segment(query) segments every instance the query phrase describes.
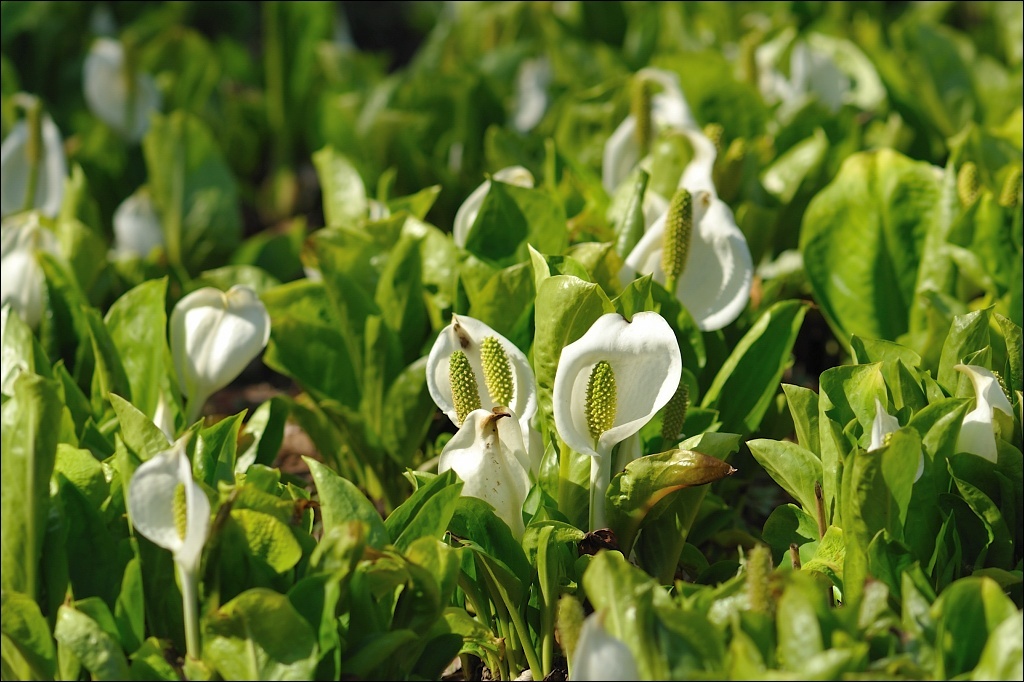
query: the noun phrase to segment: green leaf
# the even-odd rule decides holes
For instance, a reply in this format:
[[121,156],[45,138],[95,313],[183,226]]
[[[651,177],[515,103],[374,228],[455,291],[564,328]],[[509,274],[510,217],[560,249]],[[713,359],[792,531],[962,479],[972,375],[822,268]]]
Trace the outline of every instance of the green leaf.
[[119,353],[97,310],[93,308],[87,308],[83,312],[89,331],[95,365],[92,377],[92,406],[95,414],[102,414],[111,393],[131,398],[131,390],[125,369],[122,364]]
[[792,363],[791,352],[808,307],[807,303],[797,300],[779,301],[762,314],[735,347],[716,375],[701,402],[701,407],[718,409],[724,430],[735,433],[750,433],[756,431],[778,388],[783,372]]
[[326,296],[323,283],[302,280],[280,286],[265,293],[262,298],[271,317],[271,337],[263,361],[272,369],[295,380],[307,390],[315,391],[318,395],[330,397],[355,409],[359,404],[359,389],[352,359],[338,320]]
[[427,316],[422,279],[421,252],[421,238],[403,235],[391,250],[378,282],[374,298],[386,325],[398,338],[403,350],[403,356],[406,364],[418,358],[427,330]]
[[246,545],[251,554],[262,561],[279,574],[293,568],[302,557],[302,549],[289,527],[272,515],[249,509],[232,509],[230,513],[232,519],[244,536]]
[[150,637],[138,647],[130,657],[131,680],[149,680],[169,682],[180,680],[179,673],[167,660],[168,652],[164,649],[160,640],[155,637]]
[[627,464],[623,472],[614,476],[607,492],[608,526],[614,531],[623,552],[628,553],[644,519],[654,505],[671,493],[685,488],[704,485],[728,476],[735,472],[734,468],[720,459],[690,450],[672,450],[662,453],[639,458]]
[[109,399],[120,424],[120,433],[125,445],[141,460],[145,461],[168,448],[170,444],[166,436],[152,420],[136,408],[133,404],[116,394],[110,394]]
[[328,146],[317,151],[312,156],[322,190],[324,214],[327,226],[357,225],[366,219],[368,208],[365,186],[357,170],[345,155]]
[[978,663],[971,675],[971,680],[1010,680],[1024,677],[1024,616],[1024,612],[1020,611],[1009,616],[991,631]]
[[765,522],[762,533],[762,539],[772,547],[774,562],[778,564],[792,543],[801,546],[811,542],[817,542],[819,538],[817,521],[813,515],[794,505],[788,503],[774,509]]
[[[56,653],[48,624],[35,600],[17,591],[4,589],[0,595],[2,622],[0,626],[3,636],[3,657],[5,670],[10,666],[20,679],[52,679],[56,672]],[[9,643],[13,652],[7,648]]]
[[244,473],[251,465],[258,464],[268,466],[272,465],[279,451],[284,438],[285,425],[289,415],[288,403],[277,395],[261,404],[252,414],[246,422],[239,436],[239,447],[241,451],[236,458],[235,473]]
[[449,525],[450,532],[460,541],[467,541],[474,552],[484,554],[499,562],[523,584],[529,583],[532,569],[521,544],[513,535],[507,524],[497,516],[487,502],[473,497],[460,497]]
[[[94,680],[129,680],[129,667],[120,644],[103,625],[88,614],[78,609],[75,605],[63,605],[58,609],[54,637],[60,646],[66,648],[92,675]],[[112,624],[113,619],[107,610],[105,614]]]
[[233,483],[239,430],[245,413],[243,412],[231,417],[223,419],[209,427],[199,429],[192,461],[195,478],[216,489],[218,482]]
[[909,315],[914,296],[924,240],[923,227],[939,199],[940,183],[930,164],[912,160],[888,149],[856,153],[845,160],[834,180],[813,198],[804,214],[800,240],[807,275],[817,302],[839,338],[847,342],[852,335],[894,340],[909,329]]
[[747,443],[752,455],[778,484],[791,496],[799,502],[804,512],[814,518],[818,515],[815,493],[815,484],[822,482],[822,465],[820,460],[809,450],[791,442],[766,439],[756,439]]
[[151,417],[155,414],[159,399],[159,394],[169,370],[169,352],[166,333],[167,317],[166,311],[167,277],[145,282],[127,292],[114,302],[106,314],[104,320],[127,377],[132,403],[144,414]]
[[231,252],[239,241],[242,224],[236,183],[230,168],[223,158],[217,142],[204,122],[191,113],[179,109],[165,116],[155,115],[142,144],[148,172],[148,184],[165,233],[168,259],[173,263],[184,264],[191,272],[202,270],[207,262],[213,262]]
[[539,405],[547,422],[553,425],[553,414],[551,404],[555,372],[563,347],[580,338],[601,315],[614,311],[614,307],[599,285],[568,275],[554,275],[544,279],[538,289],[535,306],[536,312],[536,330],[534,339],[533,356],[539,396]]
[[383,520],[373,504],[349,481],[339,476],[325,465],[309,457],[304,457],[303,461],[307,464],[317,489],[325,532],[329,532],[333,528],[354,519],[367,524],[367,544],[377,549],[381,549],[388,544],[390,539]]
[[565,211],[546,190],[519,187],[491,179],[491,184],[474,223],[466,239],[466,250],[484,260],[499,266],[506,266],[526,260],[528,255],[527,244],[543,253],[560,254],[568,244]]
[[22,593],[32,598],[39,598],[39,564],[49,508],[49,483],[55,462],[62,406],[58,396],[58,384],[37,375],[23,373],[14,381],[14,395],[2,405],[2,457],[0,461],[0,489],[2,493],[2,583],[3,589]]
[[938,647],[934,673],[937,678],[948,679],[969,672],[977,666],[989,637],[1003,622],[1012,617],[1019,617],[1019,612],[1011,600],[1005,595],[996,582],[988,578],[967,577],[957,581],[945,589],[931,607],[930,614],[936,625],[935,641]]
[[955,317],[942,348],[936,381],[952,395],[957,395],[956,387],[962,374],[954,369],[955,365],[963,362],[973,353],[991,346],[990,333],[990,310],[984,309]]
[[818,394],[813,390],[800,386],[783,383],[782,388],[787,400],[797,436],[797,442],[805,449],[820,456],[818,415],[819,411],[818,400]]
[[316,670],[318,655],[317,639],[313,630],[291,604],[286,596],[265,588],[254,588],[245,591],[203,619],[203,656],[225,680],[299,680],[312,679]]
[[425,378],[426,357],[422,357],[404,369],[388,388],[384,398],[384,403],[387,407],[386,421],[380,433],[381,445],[392,459],[401,467],[413,467],[415,457],[420,451],[436,411],[436,406],[430,397]]

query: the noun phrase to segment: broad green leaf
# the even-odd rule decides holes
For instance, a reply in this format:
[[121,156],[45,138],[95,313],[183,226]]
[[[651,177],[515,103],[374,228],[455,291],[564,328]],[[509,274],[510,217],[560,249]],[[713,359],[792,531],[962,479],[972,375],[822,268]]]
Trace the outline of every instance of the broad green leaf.
[[31,598],[39,598],[39,565],[49,509],[49,483],[56,457],[58,432],[62,406],[59,399],[57,383],[34,374],[21,373],[14,383],[14,395],[2,405],[2,475],[0,481],[2,492],[2,589],[23,593]]
[[1003,592],[995,581],[987,578],[968,577],[957,581],[944,590],[932,606],[930,614],[936,625],[935,641],[938,649],[935,664],[934,675],[946,679],[969,672],[977,666],[989,637],[1003,622],[1012,617],[1019,617],[1019,612],[1011,600]]
[[794,443],[767,439],[756,439],[746,443],[756,460],[787,493],[799,502],[804,512],[814,518],[818,515],[815,494],[815,485],[822,481],[822,465],[820,460],[810,451]]
[[118,550],[118,537],[108,528],[100,507],[92,505],[84,492],[58,473],[54,478],[63,509],[68,535],[66,542],[68,557],[90,556],[90,561],[70,561],[68,569],[71,586],[76,598],[99,597],[108,603],[114,603],[119,590],[126,559]]
[[812,390],[804,387],[791,384],[783,383],[782,388],[787,400],[797,437],[797,442],[805,449],[820,456],[818,416],[818,394]]
[[120,641],[126,651],[135,651],[142,645],[145,634],[145,608],[141,564],[137,555],[131,558],[125,567],[121,579],[121,586],[114,605],[114,616],[120,635]]
[[467,295],[470,305],[468,314],[490,326],[525,352],[532,340],[533,305],[535,296],[534,281],[532,270],[528,263],[518,263],[497,271],[478,288],[472,290],[467,286]]
[[449,530],[457,539],[471,542],[473,552],[483,553],[499,562],[524,584],[530,581],[531,567],[520,543],[515,538],[505,522],[496,515],[488,503],[474,497],[460,497],[449,525]]
[[553,424],[551,403],[555,372],[563,347],[580,338],[601,315],[614,311],[614,307],[599,286],[569,275],[554,275],[545,279],[539,287],[536,298],[536,329],[533,348],[534,365],[539,393],[539,406],[549,424]]
[[203,619],[203,656],[225,680],[299,680],[312,679],[316,669],[318,654],[317,638],[313,630],[289,602],[286,596],[265,588],[254,588],[244,592]]
[[127,377],[132,403],[143,413],[150,416],[155,414],[165,376],[169,370],[169,350],[167,344],[166,315],[167,277],[145,282],[124,294],[112,305],[106,314],[104,320]]
[[812,558],[803,563],[801,570],[820,573],[824,575],[841,590],[843,589],[843,567],[845,559],[845,545],[843,541],[843,530],[835,526],[829,526],[819,543]]
[[239,431],[245,412],[221,420],[209,427],[199,429],[192,461],[194,474],[197,480],[202,481],[212,488],[216,488],[218,482],[232,483],[234,479],[235,462]]
[[823,626],[828,627],[822,621],[827,609],[821,584],[800,571],[791,575],[784,591],[778,601],[776,615],[779,665],[785,670],[800,671],[810,657],[825,651],[827,643],[823,638]]
[[131,390],[127,375],[120,358],[119,352],[112,339],[97,310],[89,307],[82,312],[88,325],[93,356],[95,363],[91,386],[92,393],[91,397],[94,413],[102,414],[109,399],[109,395],[113,393],[131,398]]
[[164,116],[156,115],[142,143],[148,174],[148,183],[165,234],[168,259],[173,263],[182,264],[193,271],[201,270],[207,264],[231,252],[239,241],[242,225],[236,181],[223,157],[217,142],[204,122],[191,113],[179,110]]
[[940,181],[930,164],[916,161],[886,149],[853,154],[845,160],[834,180],[813,198],[804,214],[800,240],[807,276],[819,305],[839,337],[846,342],[852,335],[893,340],[907,331],[924,240],[923,227],[939,198]]
[[302,557],[302,549],[288,526],[272,515],[249,509],[231,509],[231,519],[238,527],[245,537],[246,545],[253,556],[261,560],[278,573],[283,573],[294,567]]
[[4,396],[13,395],[15,378],[23,371],[48,376],[49,362],[30,329],[11,307],[5,307],[2,312],[3,318],[3,336],[0,340],[2,344],[2,384],[0,390]]
[[792,543],[801,546],[810,542],[817,542],[819,538],[817,521],[813,515],[792,504],[785,504],[774,509],[765,522],[761,535],[763,540],[772,547],[775,564],[779,562]]
[[389,537],[383,521],[373,504],[349,481],[339,476],[326,466],[311,458],[304,457],[303,461],[307,464],[317,489],[325,532],[352,519],[364,522],[367,527],[367,544],[379,550],[389,543]]
[[[63,605],[58,609],[54,633],[54,637],[60,646],[68,649],[95,680],[129,680],[129,666],[119,642],[94,618],[72,605]],[[112,619],[107,610],[108,618]]]
[[415,456],[420,450],[436,412],[436,407],[429,394],[425,378],[426,357],[422,357],[406,367],[390,385],[384,397],[384,403],[387,407],[385,420],[380,433],[381,444],[390,457],[401,467],[410,467],[414,465]]
[[390,251],[375,292],[374,299],[388,328],[398,336],[403,350],[405,363],[410,362],[418,358],[427,330],[427,317],[422,280],[421,249],[421,239],[404,234]]
[[527,244],[543,253],[560,254],[568,243],[565,211],[546,190],[523,188],[491,179],[491,187],[485,197],[476,219],[466,239],[466,250],[484,260],[504,267],[527,259]]
[[156,680],[168,682],[174,682],[180,679],[179,673],[167,660],[167,653],[160,640],[155,637],[150,637],[138,647],[130,657],[130,666],[131,674],[130,679],[139,680]]
[[[21,679],[52,679],[56,672],[56,653],[49,626],[35,600],[19,592],[5,588],[0,595],[2,616],[3,654],[5,671],[9,664]],[[17,653],[17,658],[8,655]],[[8,650],[9,644],[14,651]]]
[[791,300],[776,303],[764,313],[738,343],[720,369],[702,399],[701,407],[718,409],[724,430],[735,433],[750,433],[756,431],[778,388],[783,372],[792,363],[791,352],[808,307],[803,301]]
[[954,369],[955,365],[962,363],[973,353],[991,346],[990,335],[990,311],[985,309],[976,311],[954,318],[942,349],[941,357],[936,378],[937,382],[952,395],[957,395],[956,387],[962,374]]
[[1000,679],[1006,680],[1024,678],[1024,612],[1019,611],[1015,614],[1010,615],[991,631],[978,663],[971,674],[970,679],[978,681]]
[[323,207],[327,226],[357,225],[367,218],[368,208],[365,186],[357,170],[345,155],[328,146],[319,150],[311,156],[319,179],[323,197]]
[[720,459],[690,450],[671,450],[663,453],[642,457],[630,462],[622,473],[614,476],[607,492],[608,523],[618,539],[622,551],[628,553],[645,516],[661,499],[674,492],[685,488],[704,485],[728,476],[735,472],[734,468]]
[[307,390],[315,391],[318,395],[327,396],[353,408],[358,407],[359,389],[352,360],[338,321],[325,294],[323,283],[301,280],[267,291],[262,298],[271,317],[271,338],[264,356],[264,362],[272,369],[294,379]]
[[110,394],[109,399],[120,424],[120,435],[126,446],[144,462],[158,453],[169,448],[170,444],[167,437],[151,419],[141,412],[130,402],[116,394]]
[[281,284],[280,280],[262,268],[254,265],[240,264],[233,264],[211,269],[205,270],[191,282],[195,288],[209,286],[225,291],[236,285],[248,286],[259,296],[268,290]]

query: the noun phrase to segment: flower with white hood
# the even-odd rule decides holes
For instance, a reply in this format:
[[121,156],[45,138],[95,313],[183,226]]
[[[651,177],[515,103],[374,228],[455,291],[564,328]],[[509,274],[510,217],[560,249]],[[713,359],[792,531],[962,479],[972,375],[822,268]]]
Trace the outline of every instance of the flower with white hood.
[[165,245],[165,239],[160,220],[148,188],[142,186],[120,204],[113,214],[114,246],[115,255],[147,257],[154,249]]
[[605,611],[598,611],[587,617],[580,629],[579,638],[573,655],[571,677],[573,681],[608,680],[640,680],[640,673],[636,659],[629,647],[621,640],[607,632],[603,625]]
[[494,508],[496,513],[509,527],[517,539],[522,537],[524,530],[522,508],[530,488],[530,462],[519,423],[514,413],[504,407],[496,407],[491,411],[476,409],[469,413],[457,433],[448,441],[439,457],[438,474],[454,469],[464,483],[461,495],[485,500]]
[[210,503],[202,489],[193,479],[191,465],[185,449],[187,436],[139,466],[133,474],[128,487],[128,509],[132,524],[136,531],[157,545],[172,552],[183,601],[187,654],[194,658],[200,657],[198,603],[198,581],[202,552],[209,533]]
[[41,223],[39,212],[33,211],[6,218],[0,224],[0,299],[0,306],[10,304],[25,324],[34,329],[39,325],[46,305],[46,285],[45,276],[37,258],[39,251],[57,255],[59,251],[57,236]]
[[969,377],[973,385],[976,397],[976,407],[965,416],[962,423],[956,446],[957,452],[968,452],[982,457],[994,463],[998,461],[998,449],[996,441],[999,422],[1005,420],[1004,415],[1012,420],[1013,408],[999,384],[998,378],[988,369],[976,365],[958,364],[953,368]]
[[186,397],[187,423],[191,424],[197,418],[204,403],[212,395],[235,379],[242,371],[267,345],[270,333],[270,317],[263,303],[250,287],[235,284],[226,293],[212,287],[201,288],[185,296],[175,306],[169,319],[171,351],[181,391]]
[[139,142],[149,128],[151,115],[160,110],[161,96],[153,77],[137,71],[121,42],[108,38],[100,38],[93,43],[83,65],[83,85],[85,99],[91,111],[120,135],[132,142]]
[[37,209],[47,217],[54,218],[59,212],[63,198],[67,167],[61,134],[51,117],[43,112],[38,99],[27,95],[18,95],[18,99],[27,112],[27,118],[16,123],[0,147],[0,214],[4,217],[23,211]]
[[490,410],[499,406],[508,407],[517,417],[523,434],[529,434],[529,424],[537,410],[536,384],[533,371],[524,353],[510,341],[483,322],[469,316],[452,314],[451,323],[441,330],[428,355],[426,377],[429,392],[436,405],[445,413],[456,426],[460,426],[474,409]]
[[675,294],[704,332],[718,330],[734,321],[748,304],[753,274],[753,264],[749,248],[731,210],[718,196],[713,180],[713,170],[717,152],[715,145],[701,130],[692,115],[675,74],[657,69],[643,69],[636,75],[642,80],[660,84],[662,92],[650,96],[649,107],[641,106],[623,121],[606,143],[604,155],[604,180],[606,188],[614,189],[639,161],[643,153],[637,130],[651,127],[650,135],[667,128],[674,129],[688,138],[694,155],[682,172],[676,193],[669,202],[652,191],[645,193],[644,205],[645,223],[659,208],[661,213],[646,229],[644,234],[627,256],[619,277],[623,286],[638,274],[648,274]]
[[[879,450],[888,445],[888,436],[901,428],[898,419],[888,413],[880,400],[876,396],[875,401],[875,417],[872,422],[870,442],[867,449],[869,453]],[[915,483],[923,475],[924,467],[924,455],[921,451],[919,458],[918,466],[914,479]]]
[[562,349],[553,384],[553,405],[555,426],[563,441],[577,452],[591,457],[590,521],[591,531],[604,527],[605,494],[612,476],[612,450],[616,445],[637,433],[674,395],[679,384],[682,368],[681,353],[674,333],[668,323],[656,312],[639,312],[628,321],[616,312],[601,316],[582,337]]

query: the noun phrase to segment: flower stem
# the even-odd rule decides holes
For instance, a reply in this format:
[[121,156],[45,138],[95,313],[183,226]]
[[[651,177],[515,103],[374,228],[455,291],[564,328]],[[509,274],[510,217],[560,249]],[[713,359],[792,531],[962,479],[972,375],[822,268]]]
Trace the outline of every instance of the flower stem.
[[194,571],[191,571],[181,563],[176,561],[175,566],[180,585],[182,596],[187,656],[198,660],[201,656],[199,632],[197,577]]
[[594,531],[606,527],[605,509],[606,493],[611,477],[611,449],[598,449],[598,456],[591,459],[590,504],[590,530]]

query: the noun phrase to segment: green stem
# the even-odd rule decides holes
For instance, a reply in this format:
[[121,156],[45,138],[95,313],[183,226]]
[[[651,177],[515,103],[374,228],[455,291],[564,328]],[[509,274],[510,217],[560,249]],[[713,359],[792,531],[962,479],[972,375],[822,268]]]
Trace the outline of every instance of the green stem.
[[497,593],[500,597],[495,602],[496,606],[510,619],[515,631],[520,646],[526,658],[534,680],[542,679],[541,672],[542,668],[535,649],[530,638],[529,632],[516,604],[506,602],[505,593],[498,589],[494,579],[485,566],[483,572],[488,583],[488,587],[492,594]]
[[459,586],[463,591],[471,603],[475,611],[477,616],[481,618],[485,626],[493,631],[494,628],[488,603],[484,598],[475,582],[464,572],[460,571],[458,582]]
[[565,443],[560,441],[559,457],[558,504],[558,509],[564,513],[567,513],[569,508],[569,500],[571,464],[572,451]]
[[197,659],[201,658],[199,630],[197,576],[180,562],[175,561],[176,572],[179,580],[182,595],[187,655],[192,658]]
[[38,99],[34,99],[26,109],[28,132],[28,141],[26,148],[29,166],[28,180],[26,186],[26,194],[23,201],[22,210],[27,211],[33,208],[39,180],[39,170],[44,152],[41,127],[42,123],[42,116],[41,105]]
[[590,530],[594,531],[606,527],[606,517],[605,513],[606,493],[611,477],[611,448],[598,449],[598,456],[592,457],[591,464],[590,499]]

